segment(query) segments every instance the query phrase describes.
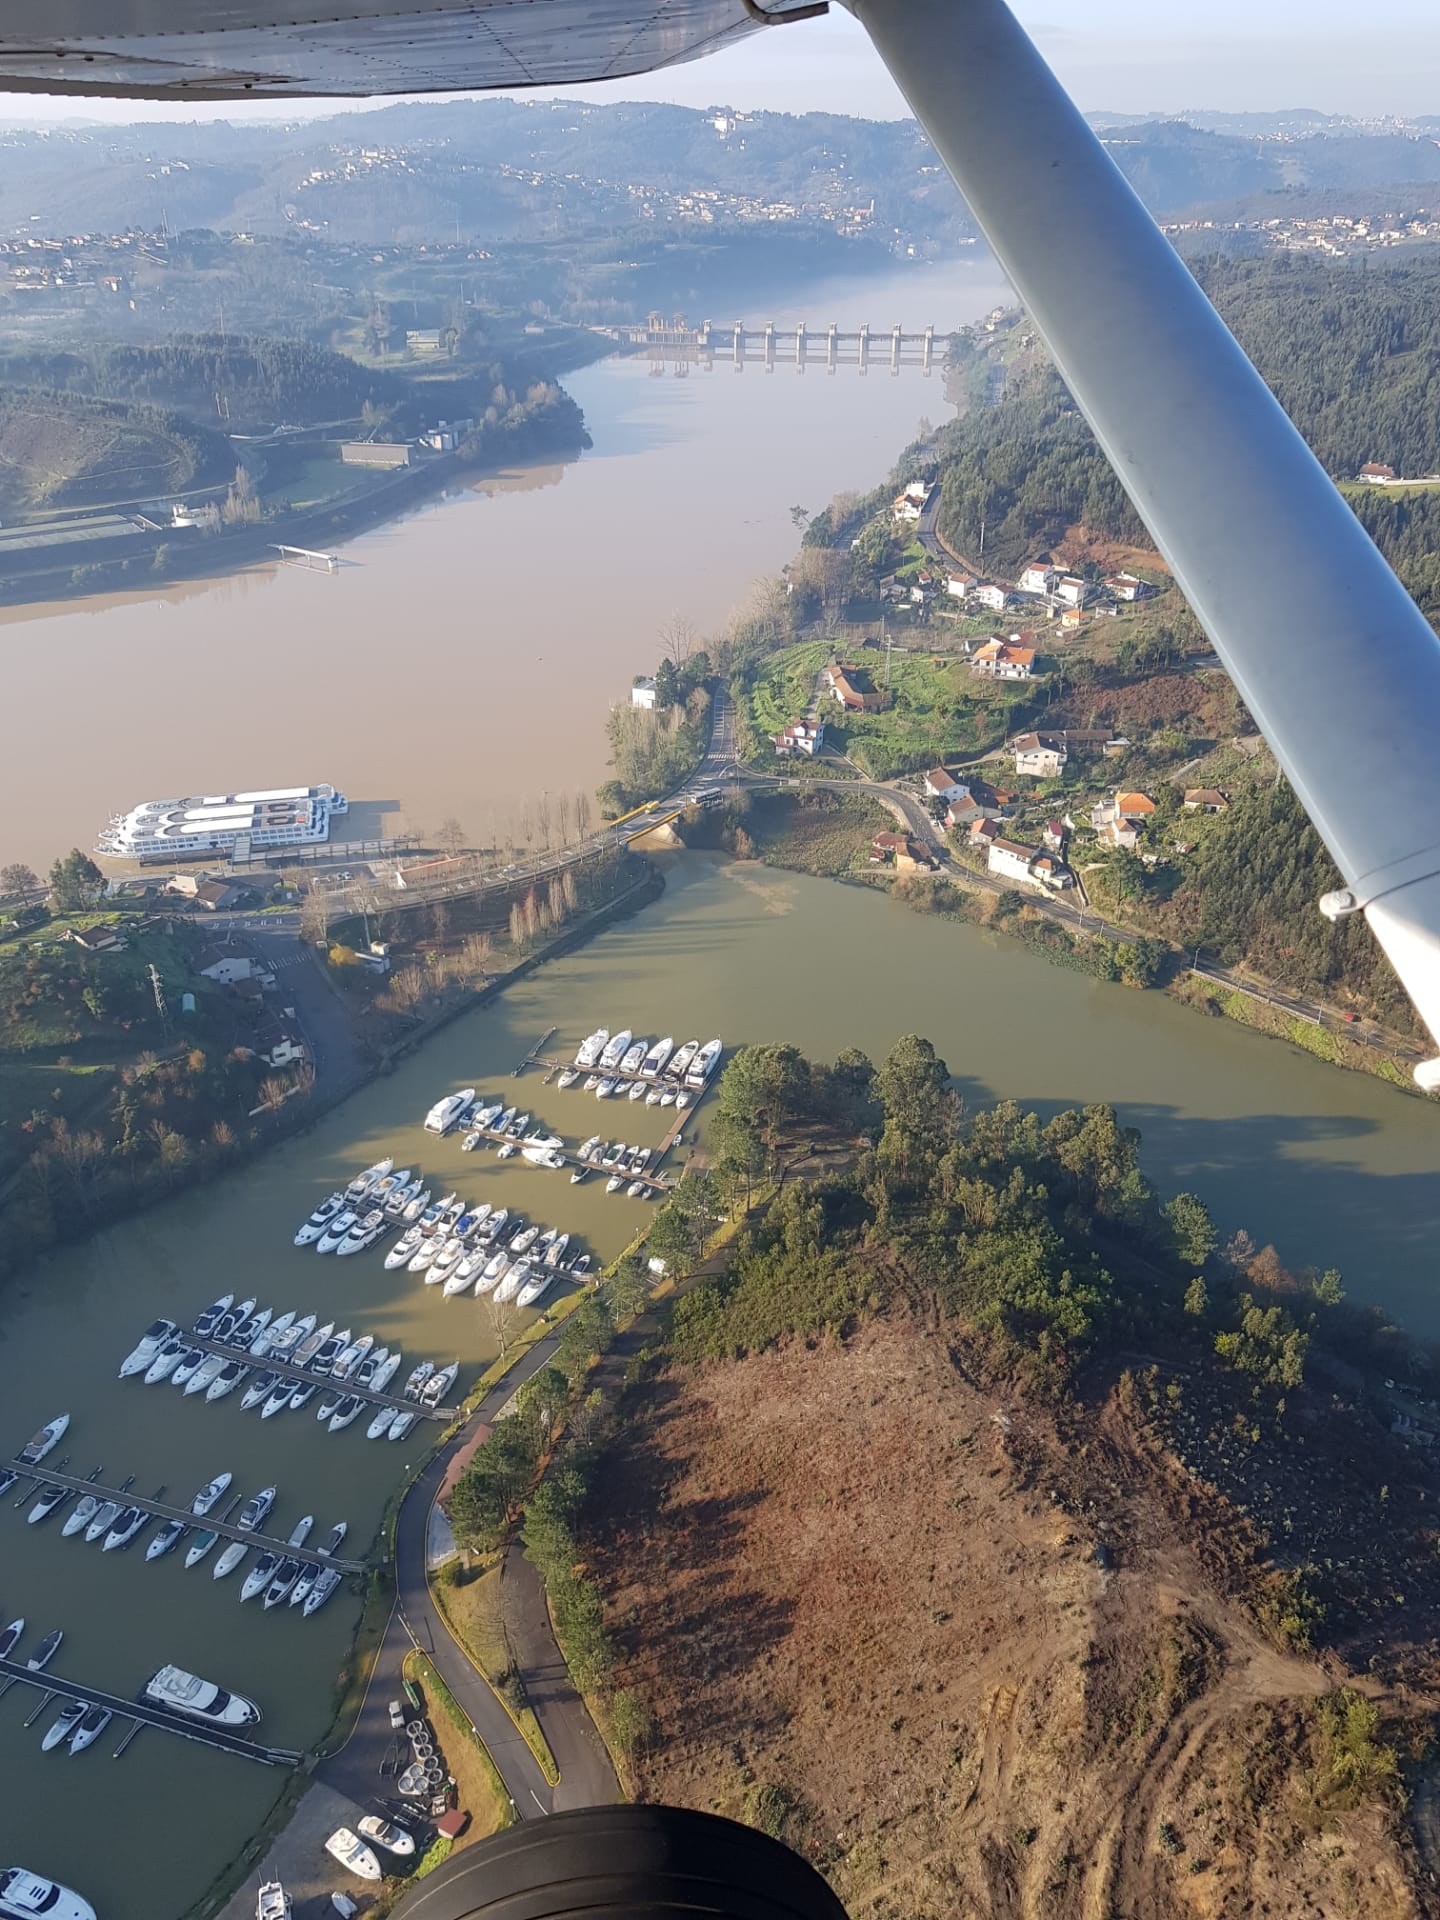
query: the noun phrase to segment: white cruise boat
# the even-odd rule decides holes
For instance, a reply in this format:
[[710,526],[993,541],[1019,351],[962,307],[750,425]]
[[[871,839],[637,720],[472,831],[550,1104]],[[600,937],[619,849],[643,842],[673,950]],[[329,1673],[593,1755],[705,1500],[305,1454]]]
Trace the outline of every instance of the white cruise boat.
[[249,1366],[237,1360],[231,1360],[226,1362],[206,1387],[205,1396],[207,1402],[213,1402],[223,1398],[236,1389],[252,1370]]
[[367,1428],[366,1435],[367,1440],[378,1440],[386,1437],[393,1422],[398,1415],[398,1409],[386,1406],[377,1410]]
[[102,1552],[107,1553],[128,1548],[149,1523],[150,1516],[143,1508],[132,1506],[124,1509],[118,1514],[102,1545]]
[[169,1377],[179,1363],[187,1349],[187,1342],[178,1336],[167,1341],[158,1351],[143,1375],[143,1384],[152,1385],[160,1383]]
[[256,1358],[268,1357],[274,1353],[277,1343],[284,1341],[295,1321],[295,1310],[287,1310],[278,1317],[259,1327],[249,1345],[250,1354]]
[[665,1071],[669,1077],[683,1081],[700,1048],[699,1039],[692,1039],[686,1041],[671,1058]]
[[383,1264],[386,1270],[393,1270],[406,1264],[418,1250],[426,1237],[418,1222],[409,1227],[385,1256]]
[[73,1700],[65,1705],[42,1739],[41,1750],[47,1752],[68,1741],[86,1710],[85,1701]]
[[165,1521],[147,1546],[145,1558],[149,1562],[163,1557],[175,1548],[188,1529],[185,1522],[173,1518]]
[[442,1404],[445,1395],[455,1384],[458,1377],[459,1367],[458,1362],[451,1362],[432,1375],[422,1390],[420,1398],[423,1405],[430,1408],[437,1408]]
[[509,1254],[503,1249],[491,1256],[476,1282],[475,1291],[477,1296],[483,1296],[492,1293],[501,1280],[509,1266]]
[[351,1380],[359,1365],[375,1345],[374,1335],[365,1334],[352,1341],[337,1358],[332,1369],[331,1376],[333,1382],[342,1383]]
[[191,1507],[192,1514],[202,1518],[210,1512],[232,1483],[232,1473],[224,1472],[202,1486],[194,1497]]
[[597,1063],[602,1073],[613,1073],[631,1045],[633,1037],[632,1030],[622,1030],[605,1045]]
[[124,1379],[134,1374],[145,1372],[159,1350],[178,1330],[176,1323],[167,1319],[157,1319],[148,1327],[137,1345],[126,1357],[119,1369],[119,1378]]
[[715,1038],[708,1041],[699,1050],[686,1072],[684,1085],[692,1091],[699,1091],[703,1089],[719,1061],[723,1049],[721,1039]]
[[382,1206],[399,1191],[403,1189],[410,1178],[411,1169],[407,1167],[398,1171],[391,1171],[382,1176],[376,1183],[368,1197],[375,1203]]
[[536,1303],[555,1279],[555,1272],[542,1266],[533,1268],[516,1295],[516,1305],[522,1308],[526,1308]]
[[341,1583],[342,1575],[337,1568],[326,1568],[320,1574],[305,1601],[302,1610],[304,1616],[309,1617],[325,1604]]
[[161,862],[211,853],[230,853],[242,839],[252,848],[276,848],[328,841],[331,819],[348,811],[346,796],[324,781],[313,786],[203,795],[141,802],[126,813],[113,816],[97,841],[96,851],[107,856]]
[[428,1207],[432,1197],[432,1189],[425,1188],[417,1193],[414,1198],[407,1202],[401,1213],[402,1223],[408,1226],[420,1220]]
[[351,1395],[342,1401],[328,1423],[328,1431],[334,1433],[342,1430],[354,1421],[366,1404],[356,1396]]
[[215,1547],[220,1537],[215,1530],[203,1530],[197,1536],[186,1553],[184,1565],[187,1570],[191,1570],[202,1562]]
[[95,1509],[92,1517],[85,1527],[84,1539],[86,1544],[94,1544],[107,1532],[120,1512],[120,1503],[113,1499],[106,1499]]
[[674,1050],[675,1044],[673,1038],[668,1036],[656,1041],[645,1054],[638,1070],[642,1079],[653,1080],[664,1070]]
[[535,1144],[521,1148],[522,1156],[529,1164],[552,1170],[561,1169],[567,1164],[562,1153],[555,1146]]
[[432,1256],[425,1270],[425,1282],[427,1286],[441,1284],[467,1252],[466,1243],[453,1233]]
[[204,1349],[197,1347],[191,1347],[181,1356],[170,1376],[170,1383],[181,1390],[186,1389],[190,1381],[208,1357]]
[[663,1108],[673,1105],[679,1094],[676,1089],[667,1086],[662,1089],[659,1104]]
[[193,1331],[194,1338],[204,1339],[209,1338],[213,1330],[227,1310],[232,1307],[234,1300],[234,1293],[226,1293],[221,1296],[201,1313],[196,1319]]
[[15,1458],[21,1466],[33,1466],[43,1460],[64,1435],[69,1426],[69,1415],[65,1412],[49,1422],[36,1433]]
[[376,1815],[369,1815],[357,1822],[359,1834],[365,1839],[398,1857],[411,1857],[415,1852],[415,1840],[407,1830]]
[[495,1290],[494,1297],[497,1303],[504,1304],[515,1300],[533,1274],[537,1270],[529,1260],[523,1258],[516,1261],[504,1276]]
[[410,1401],[418,1400],[421,1390],[435,1371],[434,1362],[422,1361],[413,1369],[406,1382],[403,1391],[403,1397]]
[[101,1736],[112,1720],[113,1714],[110,1709],[99,1706],[90,1706],[82,1717],[68,1743],[68,1750],[74,1756],[85,1750]]
[[362,1250],[372,1243],[384,1229],[385,1217],[382,1207],[375,1206],[368,1209],[354,1224],[335,1249],[337,1257],[346,1257]]
[[633,1102],[648,1097],[648,1093],[654,1090],[644,1081],[639,1079],[633,1081],[627,1090],[628,1099]]
[[583,1071],[588,1071],[596,1066],[610,1038],[609,1030],[602,1027],[587,1037],[575,1055],[574,1062],[575,1067]]
[[358,1215],[353,1209],[346,1208],[331,1220],[315,1244],[317,1253],[327,1254],[336,1250],[355,1226]]
[[86,1528],[94,1518],[101,1504],[98,1496],[91,1494],[82,1497],[76,1506],[66,1518],[61,1528],[61,1537],[71,1537]]
[[216,1684],[172,1665],[166,1665],[157,1670],[145,1684],[141,1698],[155,1705],[213,1725],[233,1729],[254,1725],[261,1719],[260,1709],[252,1702],[240,1695],[227,1692]]
[[463,1256],[445,1277],[442,1288],[442,1297],[454,1297],[470,1289],[486,1263],[489,1248],[483,1243],[466,1250]]
[[256,1920],[291,1920],[292,1908],[290,1898],[280,1881],[269,1881],[260,1886],[257,1897]]
[[661,1085],[657,1084],[649,1087],[646,1092],[646,1106],[660,1106],[665,1089]]
[[638,1073],[649,1049],[648,1039],[639,1038],[625,1052],[619,1064],[620,1077],[630,1078]]
[[277,1495],[277,1488],[272,1485],[261,1490],[249,1499],[235,1524],[241,1531],[252,1532],[260,1528],[272,1509]]
[[398,1371],[403,1361],[403,1351],[397,1348],[391,1351],[380,1363],[368,1383],[370,1391],[382,1394],[388,1387]]
[[241,1400],[241,1411],[250,1411],[271,1396],[276,1387],[279,1376],[275,1370],[267,1369],[257,1374],[246,1387]]
[[322,1326],[308,1331],[302,1338],[291,1357],[290,1364],[297,1369],[307,1368],[334,1332],[334,1321],[328,1321]]
[[557,1084],[562,1089],[567,1089],[575,1084],[580,1077],[580,1072],[578,1068],[572,1066],[562,1070],[557,1077]]
[[612,1075],[605,1075],[600,1080],[596,1090],[596,1099],[606,1099],[611,1097],[615,1094],[618,1084],[617,1078]]
[[350,1829],[341,1826],[325,1842],[326,1851],[338,1862],[357,1877],[371,1881],[379,1881],[382,1877],[382,1871],[375,1853]]
[[35,1874],[22,1867],[0,1867],[0,1913],[8,1920],[96,1920],[95,1910],[81,1896],[62,1884]]
[[404,1439],[415,1425],[419,1417],[417,1412],[406,1410],[397,1414],[389,1430],[388,1438],[392,1441]]
[[[280,1558],[279,1550],[269,1550],[262,1554],[248,1574],[241,1588],[240,1599],[242,1604],[249,1601],[269,1585]],[[223,1564],[223,1557],[222,1562],[217,1564],[216,1577],[220,1577],[220,1569]]]
[[393,1157],[385,1157],[368,1168],[348,1184],[344,1196],[347,1204],[353,1207],[365,1198],[376,1184],[390,1172],[394,1164]]
[[337,1190],[321,1203],[303,1224],[294,1236],[293,1243],[296,1247],[303,1247],[318,1239],[330,1221],[345,1206],[345,1194]]
[[292,1358],[301,1343],[315,1328],[317,1317],[315,1313],[310,1312],[294,1322],[269,1346],[267,1357],[274,1363],[285,1362],[289,1364],[295,1364]]
[[427,1114],[423,1123],[425,1130],[443,1136],[455,1126],[474,1101],[476,1090],[472,1087],[444,1097],[433,1105]]
[[342,1521],[335,1524],[326,1538],[315,1550],[320,1555],[327,1558],[333,1555],[344,1541],[348,1531],[347,1523]]
[[249,1543],[245,1541],[230,1542],[221,1554],[212,1571],[212,1578],[217,1581],[225,1578],[239,1567],[249,1550]]

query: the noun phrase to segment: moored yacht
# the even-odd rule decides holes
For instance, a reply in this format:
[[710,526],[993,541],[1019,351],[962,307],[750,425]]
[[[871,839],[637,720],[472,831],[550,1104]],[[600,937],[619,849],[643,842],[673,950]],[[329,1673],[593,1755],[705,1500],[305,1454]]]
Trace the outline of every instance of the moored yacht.
[[348,1184],[344,1196],[347,1202],[353,1205],[366,1197],[378,1182],[390,1172],[394,1164],[393,1157],[387,1157],[375,1163]]
[[572,1065],[562,1070],[557,1077],[557,1084],[562,1089],[567,1089],[575,1084],[580,1077],[580,1070]]
[[377,1440],[386,1437],[393,1422],[398,1415],[398,1409],[384,1405],[376,1411],[366,1430],[366,1439]]
[[99,1706],[91,1706],[83,1715],[69,1741],[68,1750],[73,1755],[77,1755],[95,1742],[110,1724],[113,1716],[110,1709]]
[[22,1466],[34,1466],[46,1457],[67,1431],[70,1417],[66,1412],[53,1419],[32,1436],[16,1457],[18,1464]]
[[619,1064],[619,1075],[624,1078],[629,1078],[638,1073],[647,1054],[649,1043],[644,1037],[635,1041],[625,1052]]
[[196,1320],[193,1331],[195,1339],[208,1339],[221,1318],[234,1303],[234,1293],[226,1293],[221,1296],[201,1313]]
[[253,1371],[248,1365],[237,1360],[225,1361],[204,1391],[207,1402],[217,1401],[231,1393]]
[[675,1044],[673,1038],[668,1036],[656,1041],[645,1054],[638,1070],[643,1079],[652,1080],[663,1072],[674,1050]]
[[286,1339],[295,1320],[295,1310],[286,1311],[265,1325],[260,1326],[249,1343],[249,1351],[254,1358],[268,1357],[273,1353],[276,1343]]
[[355,1226],[358,1216],[354,1210],[347,1208],[332,1219],[316,1242],[316,1252],[323,1254],[335,1251]]
[[253,1532],[261,1526],[273,1508],[277,1494],[277,1488],[273,1484],[259,1491],[249,1499],[236,1522],[238,1529],[245,1532]]
[[634,1102],[647,1097],[651,1090],[643,1080],[638,1079],[633,1081],[626,1091],[630,1101]]
[[179,1330],[176,1323],[168,1319],[157,1319],[148,1327],[138,1343],[121,1364],[118,1377],[122,1379],[146,1370],[162,1345]]
[[291,1357],[291,1364],[299,1370],[309,1366],[334,1332],[334,1321],[328,1321],[322,1326],[314,1328],[303,1336]]
[[353,1341],[336,1359],[331,1376],[333,1382],[340,1383],[351,1380],[359,1365],[369,1353],[375,1344],[374,1335],[364,1334]]
[[502,1304],[514,1301],[535,1270],[531,1261],[521,1258],[512,1265],[495,1289],[494,1297],[497,1302]]
[[526,1308],[536,1303],[552,1283],[556,1276],[553,1270],[541,1266],[533,1268],[516,1295],[516,1305],[522,1308]]
[[392,1248],[387,1251],[383,1263],[385,1270],[393,1270],[406,1264],[419,1248],[426,1236],[418,1222],[411,1225],[401,1236]]
[[41,1750],[47,1752],[67,1741],[86,1711],[86,1702],[73,1700],[65,1705],[42,1739]]
[[26,1619],[22,1616],[8,1624],[0,1633],[0,1659],[9,1658],[23,1633]]
[[91,1494],[82,1497],[76,1506],[66,1518],[61,1528],[61,1537],[71,1537],[88,1526],[99,1509],[100,1501],[98,1496]]
[[120,1503],[112,1498],[102,1501],[85,1527],[84,1539],[87,1544],[94,1544],[101,1536],[107,1532],[121,1511]]
[[675,1053],[670,1060],[665,1071],[666,1075],[682,1082],[700,1049],[700,1043],[697,1038],[686,1041]]
[[612,1097],[616,1092],[618,1081],[613,1075],[605,1075],[600,1080],[596,1090],[596,1099],[606,1099]]
[[39,1672],[45,1669],[58,1650],[64,1638],[63,1629],[55,1628],[46,1634],[26,1661],[27,1670],[31,1672]]
[[342,1576],[340,1570],[335,1568],[326,1568],[320,1574],[305,1601],[302,1610],[305,1617],[309,1617],[325,1604],[341,1583]]
[[338,1432],[353,1422],[366,1403],[352,1395],[342,1400],[328,1423],[328,1431],[332,1433]]
[[348,1326],[343,1332],[331,1334],[317,1352],[311,1364],[311,1372],[318,1378],[329,1377],[337,1360],[349,1345],[351,1336]]
[[[262,1554],[248,1574],[241,1588],[240,1599],[242,1603],[247,1602],[267,1587],[274,1574],[281,1555],[277,1550],[270,1550]],[[224,1559],[216,1567],[216,1578],[220,1577],[220,1568]]]
[[81,1896],[62,1884],[35,1874],[22,1867],[0,1867],[0,1914],[11,1920],[96,1920],[95,1910]]
[[220,1536],[215,1530],[202,1530],[188,1549],[185,1558],[184,1565],[187,1570],[191,1570],[202,1562],[214,1548]]
[[143,1375],[143,1384],[148,1385],[158,1384],[168,1378],[176,1368],[187,1349],[187,1342],[179,1337],[173,1337],[160,1348]]
[[32,1525],[43,1521],[72,1495],[71,1490],[57,1485],[42,1487],[27,1516],[27,1523]]
[[191,1347],[183,1354],[172,1371],[170,1377],[171,1384],[183,1390],[209,1356],[203,1348]]
[[275,1370],[268,1369],[258,1373],[246,1387],[241,1400],[241,1411],[248,1411],[270,1397],[275,1389],[279,1376]]
[[392,1441],[404,1439],[413,1428],[420,1416],[414,1411],[406,1410],[397,1414],[389,1430],[388,1438]]
[[220,1474],[202,1486],[194,1497],[191,1507],[192,1514],[198,1517],[202,1517],[210,1512],[232,1483],[232,1474],[228,1471]]
[[417,1365],[407,1379],[403,1392],[406,1400],[414,1401],[419,1399],[421,1390],[435,1371],[434,1362],[424,1361]]
[[602,1027],[588,1036],[574,1056],[574,1065],[581,1070],[588,1071],[596,1065],[610,1038],[609,1030]]
[[142,1698],[155,1705],[212,1725],[233,1729],[256,1724],[261,1718],[260,1708],[246,1698],[226,1691],[216,1684],[172,1665],[165,1665],[153,1673],[143,1688]]
[[382,1207],[373,1206],[355,1221],[353,1225],[335,1249],[337,1257],[346,1257],[366,1248],[378,1237],[385,1227],[385,1217]]
[[102,1545],[102,1553],[127,1549],[149,1522],[150,1516],[143,1508],[131,1506],[122,1510],[117,1516]]
[[723,1049],[721,1039],[715,1038],[708,1041],[700,1048],[685,1075],[685,1086],[693,1091],[699,1091],[703,1089],[718,1063]]
[[442,1403],[445,1395],[455,1383],[459,1372],[458,1362],[452,1362],[433,1374],[421,1391],[420,1399],[423,1405],[430,1408],[438,1408]]
[[345,1194],[338,1189],[317,1207],[294,1235],[293,1244],[298,1247],[306,1246],[318,1239],[335,1215],[342,1210],[345,1204]]
[[603,1073],[613,1073],[631,1045],[633,1037],[632,1031],[627,1029],[613,1036],[604,1047],[596,1064]]
[[423,1123],[425,1130],[442,1136],[450,1131],[467,1111],[475,1099],[476,1090],[472,1087],[444,1097],[433,1105],[427,1114]]
[[492,1293],[509,1266],[509,1255],[503,1248],[490,1257],[475,1283],[475,1292],[478,1297]]
[[315,1550],[322,1557],[331,1557],[338,1549],[345,1539],[348,1529],[347,1523],[342,1521],[335,1524],[326,1538]]
[[188,1530],[187,1523],[178,1519],[171,1518],[165,1521],[148,1544],[145,1557],[147,1562],[159,1559],[174,1549]]
[[245,1541],[236,1541],[228,1544],[217,1561],[212,1571],[212,1578],[217,1581],[227,1577],[239,1567],[249,1550],[249,1543]]

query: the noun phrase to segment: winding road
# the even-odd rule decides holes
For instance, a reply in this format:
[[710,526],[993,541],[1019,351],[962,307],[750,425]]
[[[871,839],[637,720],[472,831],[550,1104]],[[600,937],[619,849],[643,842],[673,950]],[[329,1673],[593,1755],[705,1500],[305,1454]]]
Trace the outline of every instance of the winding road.
[[367,1806],[392,1794],[393,1782],[382,1772],[395,1744],[388,1717],[388,1701],[402,1696],[403,1657],[413,1648],[424,1652],[470,1719],[501,1776],[519,1819],[530,1819],[574,1807],[614,1803],[622,1797],[609,1757],[582,1699],[575,1693],[551,1629],[541,1581],[517,1546],[508,1554],[503,1575],[513,1603],[507,1612],[512,1650],[529,1698],[562,1775],[553,1789],[499,1698],[450,1633],[431,1596],[426,1575],[429,1516],[453,1456],[493,1422],[516,1390],[554,1356],[559,1331],[542,1337],[484,1397],[474,1413],[411,1484],[398,1513],[395,1536],[396,1597],[354,1730],[339,1752],[316,1767],[318,1778],[356,1802]]

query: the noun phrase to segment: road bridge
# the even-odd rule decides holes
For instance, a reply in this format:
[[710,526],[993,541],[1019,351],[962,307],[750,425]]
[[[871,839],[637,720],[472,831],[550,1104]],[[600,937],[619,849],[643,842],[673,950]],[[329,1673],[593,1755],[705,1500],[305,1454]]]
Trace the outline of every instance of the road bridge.
[[[303,1757],[297,1750],[269,1747],[225,1729],[210,1727],[145,1701],[131,1700],[62,1676],[49,1669],[40,1673],[31,1672],[23,1663],[0,1658],[0,1672],[7,1684],[17,1682],[61,1698],[83,1701],[87,1706],[106,1707],[118,1716],[126,1716],[134,1722],[268,1766],[294,1767]],[[134,1736],[133,1726],[116,1751],[117,1758]]]
[[20,1472],[32,1474],[37,1484],[62,1486],[78,1494],[94,1494],[100,1501],[115,1500],[122,1509],[128,1505],[143,1510],[155,1518],[180,1520],[196,1530],[212,1530],[229,1540],[243,1541],[263,1551],[273,1551],[307,1564],[321,1567],[332,1566],[346,1573],[364,1572],[364,1563],[325,1555],[313,1549],[289,1545],[286,1541],[248,1530],[213,1515],[196,1515],[189,1507],[179,1507],[128,1490],[109,1487],[92,1478],[84,1478],[61,1471],[24,1467],[12,1459],[10,1467]]

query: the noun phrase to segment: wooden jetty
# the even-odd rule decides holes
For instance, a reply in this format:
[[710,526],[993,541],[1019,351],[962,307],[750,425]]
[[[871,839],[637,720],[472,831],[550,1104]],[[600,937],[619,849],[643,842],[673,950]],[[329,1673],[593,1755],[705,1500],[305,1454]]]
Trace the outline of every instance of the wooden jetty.
[[[295,1367],[282,1358],[273,1361],[263,1354],[249,1360],[246,1350],[227,1343],[196,1336],[191,1332],[178,1336],[200,1351],[242,1361],[256,1372],[270,1371],[295,1385],[314,1384],[324,1388],[332,1385],[343,1394],[357,1398],[378,1409],[383,1407],[417,1413],[423,1417],[447,1423],[458,1417],[459,1407],[428,1407],[404,1398],[352,1384],[349,1380],[335,1380],[330,1376],[318,1376],[305,1369]],[[233,1392],[243,1392],[243,1386],[237,1386]]]
[[[152,1727],[264,1765],[294,1767],[303,1757],[299,1751],[269,1747],[226,1730],[205,1725],[145,1701],[132,1700],[62,1677],[47,1669],[44,1673],[33,1673],[21,1662],[0,1658],[0,1677],[35,1688],[52,1698],[60,1696],[85,1702],[87,1706],[102,1706],[135,1722],[137,1726]],[[134,1736],[133,1727],[121,1742],[113,1757],[119,1758]]]
[[[558,1030],[554,1025],[543,1033],[529,1052],[512,1071],[512,1077],[519,1078],[529,1066],[544,1064],[553,1069],[553,1063],[542,1060],[543,1050]],[[546,1083],[550,1076],[547,1072]]]
[[243,1541],[263,1551],[271,1551],[320,1568],[332,1566],[347,1574],[364,1571],[364,1563],[321,1554],[311,1548],[291,1546],[285,1541],[254,1531],[246,1531],[227,1521],[217,1519],[213,1514],[196,1515],[189,1508],[179,1507],[105,1486],[92,1478],[83,1478],[56,1471],[43,1475],[46,1484],[63,1486],[76,1493],[91,1493],[103,1500],[115,1500],[123,1507],[127,1505],[143,1509],[156,1518],[180,1520],[193,1529],[215,1531],[226,1539]]

